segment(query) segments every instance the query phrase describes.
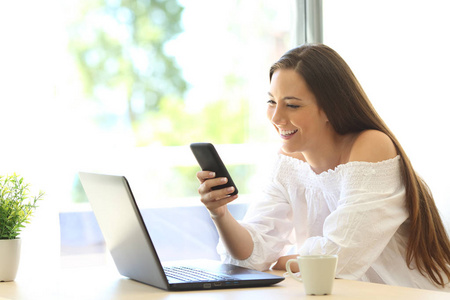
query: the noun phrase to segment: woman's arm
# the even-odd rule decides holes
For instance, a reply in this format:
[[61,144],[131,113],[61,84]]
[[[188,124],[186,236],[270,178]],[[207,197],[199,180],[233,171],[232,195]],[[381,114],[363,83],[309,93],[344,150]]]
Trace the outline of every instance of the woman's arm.
[[212,190],[212,187],[224,184],[221,178],[215,178],[215,174],[208,172],[198,172],[197,176],[201,183],[198,191],[201,196],[201,200],[209,211],[212,218],[219,232],[221,240],[218,246],[218,251],[225,262],[257,270],[268,270],[278,258],[288,252],[295,242],[292,207],[289,201],[289,194],[277,176],[281,176],[279,170],[289,168],[283,156],[277,156],[272,168],[271,177],[261,184],[261,192],[258,200],[254,200],[249,206],[243,221],[237,222],[228,211],[227,204],[235,200],[238,196],[226,196],[233,191],[227,190]]
[[215,217],[212,217],[220,236],[226,248],[230,255],[236,259],[240,260],[244,260],[248,258],[252,254],[254,245],[251,236],[247,230],[239,224],[236,220],[230,213],[228,209],[227,209],[224,215],[219,218]]
[[[295,259],[299,256],[297,255],[287,255],[289,256],[284,256],[280,257],[278,261],[276,263],[272,268],[274,270],[279,270],[286,271],[286,264],[289,259]],[[300,271],[299,270],[298,264],[291,264],[291,271],[295,273]]]
[[237,199],[238,195],[230,196],[228,195],[234,191],[233,187],[216,190],[212,190],[212,187],[225,184],[228,178],[215,178],[214,172],[204,171],[197,172],[197,177],[201,183],[198,191],[201,196],[201,201],[209,211],[212,219],[216,225],[219,235],[228,251],[235,259],[243,260],[248,258],[252,254],[253,248],[253,241],[247,229],[240,225],[230,213],[227,207],[227,204]]

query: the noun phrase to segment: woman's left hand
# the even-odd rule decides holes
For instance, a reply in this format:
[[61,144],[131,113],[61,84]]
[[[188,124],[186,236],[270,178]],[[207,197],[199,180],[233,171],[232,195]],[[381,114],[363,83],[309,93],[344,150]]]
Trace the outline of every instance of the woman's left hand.
[[[276,263],[272,268],[274,270],[280,270],[285,271],[286,269],[286,264],[289,259],[295,259],[299,256],[297,255],[287,255],[289,256],[284,256],[280,257],[278,261]],[[294,264],[296,263],[292,264],[291,265],[291,271],[295,273],[300,271],[299,270],[298,264]]]

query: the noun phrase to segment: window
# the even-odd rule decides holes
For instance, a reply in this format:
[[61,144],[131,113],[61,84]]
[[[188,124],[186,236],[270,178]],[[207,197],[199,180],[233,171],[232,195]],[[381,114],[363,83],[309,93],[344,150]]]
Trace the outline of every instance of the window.
[[[132,3],[113,0],[97,1],[63,1],[45,0],[40,2],[26,1],[26,10],[14,3],[0,3],[1,33],[7,46],[0,49],[2,87],[0,97],[9,101],[0,101],[0,123],[3,129],[3,172],[20,174],[35,187],[46,192],[45,198],[32,221],[23,234],[24,259],[32,260],[37,252],[53,261],[57,242],[43,246],[36,232],[53,237],[60,235],[57,213],[82,216],[83,227],[93,221],[87,214],[90,209],[78,180],[78,170],[127,175],[142,207],[164,209],[168,207],[199,206],[195,173],[198,167],[188,147],[189,142],[208,141],[215,143],[243,193],[251,193],[260,169],[253,151],[268,142],[270,129],[265,118],[265,105],[269,66],[283,53],[291,47],[290,38],[292,1],[251,1],[137,1]],[[95,244],[98,233],[90,232],[84,238]],[[72,255],[83,251],[75,244],[71,244]]]
[[[115,1],[105,1],[100,8],[94,4],[82,17],[73,18],[68,27],[72,37],[69,47],[81,63],[81,67],[72,63],[72,68],[79,67],[91,99],[74,99],[80,109],[74,113],[75,129],[82,137],[74,145],[78,154],[72,172],[74,187],[72,199],[78,202],[86,202],[74,171],[78,168],[89,171],[124,174],[128,176],[138,199],[154,199],[146,202],[145,206],[172,206],[188,203],[186,197],[197,197],[197,182],[195,176],[198,167],[188,147],[191,142],[208,141],[216,144],[244,193],[250,192],[251,179],[255,173],[255,159],[248,147],[239,147],[244,143],[264,143],[268,140],[264,136],[268,128],[265,118],[265,93],[268,82],[268,70],[271,64],[290,47],[290,1],[274,4],[266,0],[253,3],[238,2],[166,1],[162,6],[156,2],[143,7],[126,7]],[[139,27],[132,22],[139,14],[151,14],[141,20],[155,36],[162,36],[165,31],[164,22],[175,24],[171,36],[157,40],[160,44],[155,48],[152,40],[146,44],[132,35],[139,35]],[[125,86],[122,82],[130,79],[120,77],[121,64],[131,64],[130,77],[141,75],[145,80],[140,79]],[[116,32],[121,32],[120,41],[115,41]],[[111,55],[106,50],[114,47],[118,48]]]

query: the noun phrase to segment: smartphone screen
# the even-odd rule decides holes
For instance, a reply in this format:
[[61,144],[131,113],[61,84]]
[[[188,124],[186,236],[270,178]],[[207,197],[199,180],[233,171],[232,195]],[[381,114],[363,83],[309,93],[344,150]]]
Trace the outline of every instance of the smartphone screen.
[[212,171],[216,173],[216,178],[223,177],[227,177],[228,181],[226,184],[214,187],[213,188],[214,190],[223,188],[233,186],[235,190],[229,195],[234,195],[238,193],[238,190],[233,181],[229,173],[216,150],[214,146],[210,143],[191,143],[190,147],[194,155],[200,166],[203,171]]

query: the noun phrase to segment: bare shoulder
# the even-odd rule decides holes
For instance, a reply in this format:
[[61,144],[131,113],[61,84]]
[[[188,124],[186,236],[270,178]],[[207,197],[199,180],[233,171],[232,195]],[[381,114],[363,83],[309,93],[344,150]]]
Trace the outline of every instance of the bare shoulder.
[[367,130],[362,132],[356,137],[352,146],[350,154],[349,161],[359,161],[374,162],[378,162],[393,158],[397,156],[397,151],[393,142],[386,134],[380,131],[376,130]]

